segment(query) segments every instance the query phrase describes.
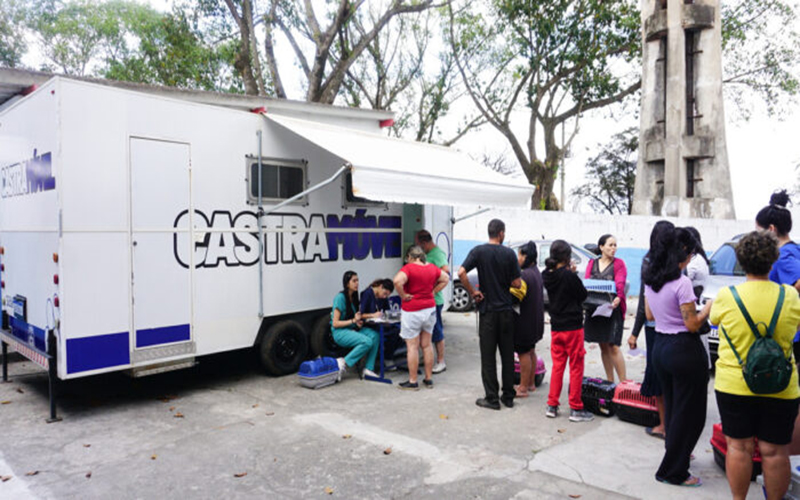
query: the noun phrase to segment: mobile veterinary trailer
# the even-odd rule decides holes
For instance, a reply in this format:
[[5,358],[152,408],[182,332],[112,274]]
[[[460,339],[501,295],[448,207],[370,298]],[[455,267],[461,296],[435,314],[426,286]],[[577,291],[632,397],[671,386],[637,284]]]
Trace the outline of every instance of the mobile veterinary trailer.
[[346,269],[358,271],[364,288],[373,278],[390,277],[402,266],[402,251],[419,228],[427,227],[447,250],[451,248],[451,204],[524,205],[530,200],[531,186],[487,170],[454,150],[390,138],[380,131],[390,113],[260,99],[264,108],[255,113],[247,105],[254,99],[155,89],[136,90],[54,76],[0,110],[0,264],[3,318],[0,340],[49,371],[52,381],[125,370],[136,376],[191,366],[199,356],[255,346],[267,371],[277,375],[292,373],[309,353],[324,354],[329,337],[330,304]]

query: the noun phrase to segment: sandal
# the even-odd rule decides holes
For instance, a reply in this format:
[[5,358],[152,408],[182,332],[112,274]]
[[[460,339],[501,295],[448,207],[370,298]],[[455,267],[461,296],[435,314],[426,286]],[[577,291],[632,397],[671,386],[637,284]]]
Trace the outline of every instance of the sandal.
[[646,427],[645,431],[647,435],[664,440],[665,440],[665,434],[662,432],[654,432],[653,427]]
[[675,486],[690,487],[698,487],[702,485],[702,481],[699,477],[690,475],[684,482],[680,483],[672,483],[664,479],[656,478],[659,482]]

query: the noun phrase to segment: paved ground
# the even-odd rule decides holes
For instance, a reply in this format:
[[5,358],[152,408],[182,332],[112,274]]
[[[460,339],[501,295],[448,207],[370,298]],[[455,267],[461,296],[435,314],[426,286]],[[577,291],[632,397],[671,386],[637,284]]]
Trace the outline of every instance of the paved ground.
[[[716,406],[710,397],[708,426],[696,449],[693,470],[706,484],[694,489],[662,485],[652,478],[663,451],[663,442],[645,435],[643,428],[611,418],[578,425],[564,418],[548,419],[543,415],[549,374],[543,386],[529,398],[499,412],[480,409],[473,404],[481,392],[475,317],[471,314],[445,314],[449,369],[435,378],[436,389],[405,393],[392,386],[349,378],[335,386],[315,391],[300,388],[294,375],[275,379],[263,375],[247,352],[207,358],[198,368],[137,380],[121,376],[108,376],[65,384],[60,410],[64,421],[47,425],[46,377],[26,362],[11,363],[12,383],[0,385],[0,474],[11,478],[0,484],[0,498],[155,498],[183,496],[187,498],[470,498],[677,498],[716,499],[730,497],[724,474],[714,463],[709,440],[712,423],[718,420]],[[588,349],[586,374],[603,375],[598,349]],[[629,376],[641,380],[644,366],[643,357],[627,357]],[[548,335],[538,348],[550,367]],[[406,373],[392,373],[395,382],[405,381]],[[750,498],[760,498],[757,487],[752,485]]]

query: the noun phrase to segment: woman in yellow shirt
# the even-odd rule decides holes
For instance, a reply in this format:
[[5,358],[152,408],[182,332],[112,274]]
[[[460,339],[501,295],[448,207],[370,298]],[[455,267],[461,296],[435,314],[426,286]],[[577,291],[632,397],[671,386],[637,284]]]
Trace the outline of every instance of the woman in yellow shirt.
[[[757,395],[750,391],[743,375],[742,368],[728,342],[721,333],[716,371],[715,388],[718,406],[727,443],[726,471],[733,498],[744,500],[748,491],[752,468],[752,456],[754,449],[754,437],[758,438],[768,499],[782,499],[788,488],[791,474],[788,450],[800,401],[797,370],[795,366],[789,384],[781,393]],[[736,246],[737,260],[746,274],[746,282],[734,287],[754,323],[770,324],[777,305],[780,287],[785,287],[785,296],[773,337],[789,358],[792,353],[792,342],[800,324],[800,298],[793,287],[772,283],[768,277],[772,265],[779,256],[778,242],[774,235],[764,231],[755,231],[744,236]],[[741,358],[745,360],[755,337],[738,306],[730,289],[725,287],[718,293],[711,310],[710,321],[724,330]]]

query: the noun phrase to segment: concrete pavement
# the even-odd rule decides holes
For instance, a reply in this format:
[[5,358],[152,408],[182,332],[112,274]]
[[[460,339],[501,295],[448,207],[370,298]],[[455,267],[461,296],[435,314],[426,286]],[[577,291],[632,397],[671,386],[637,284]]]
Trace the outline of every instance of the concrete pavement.
[[[677,498],[716,499],[730,497],[724,474],[714,463],[709,441],[712,423],[719,420],[710,383],[708,426],[698,445],[692,471],[704,480],[702,488],[683,488],[659,484],[652,478],[663,451],[663,442],[646,435],[643,427],[597,416],[592,423],[570,423],[565,415],[553,420],[543,416],[549,372],[542,387],[527,399],[517,400],[516,408],[490,412],[473,404],[482,394],[475,315],[446,313],[447,371],[435,377],[435,389],[416,392],[399,391],[396,383],[406,380],[406,372],[391,373],[396,385],[365,382],[350,376],[337,385],[315,391],[301,388],[294,375],[275,379],[262,374],[250,353],[233,353],[204,359],[197,368],[141,379],[112,375],[62,384],[61,423],[47,424],[47,377],[24,361],[11,363],[12,382],[0,386],[0,474],[12,478],[0,483],[0,498],[145,498],[182,496],[188,498],[443,498]],[[587,344],[586,375],[602,376],[599,350]],[[644,358],[627,356],[629,377],[642,380]],[[548,333],[537,348],[550,369]],[[760,490],[753,484],[750,498],[759,498]],[[566,408],[566,383],[561,404]]]

